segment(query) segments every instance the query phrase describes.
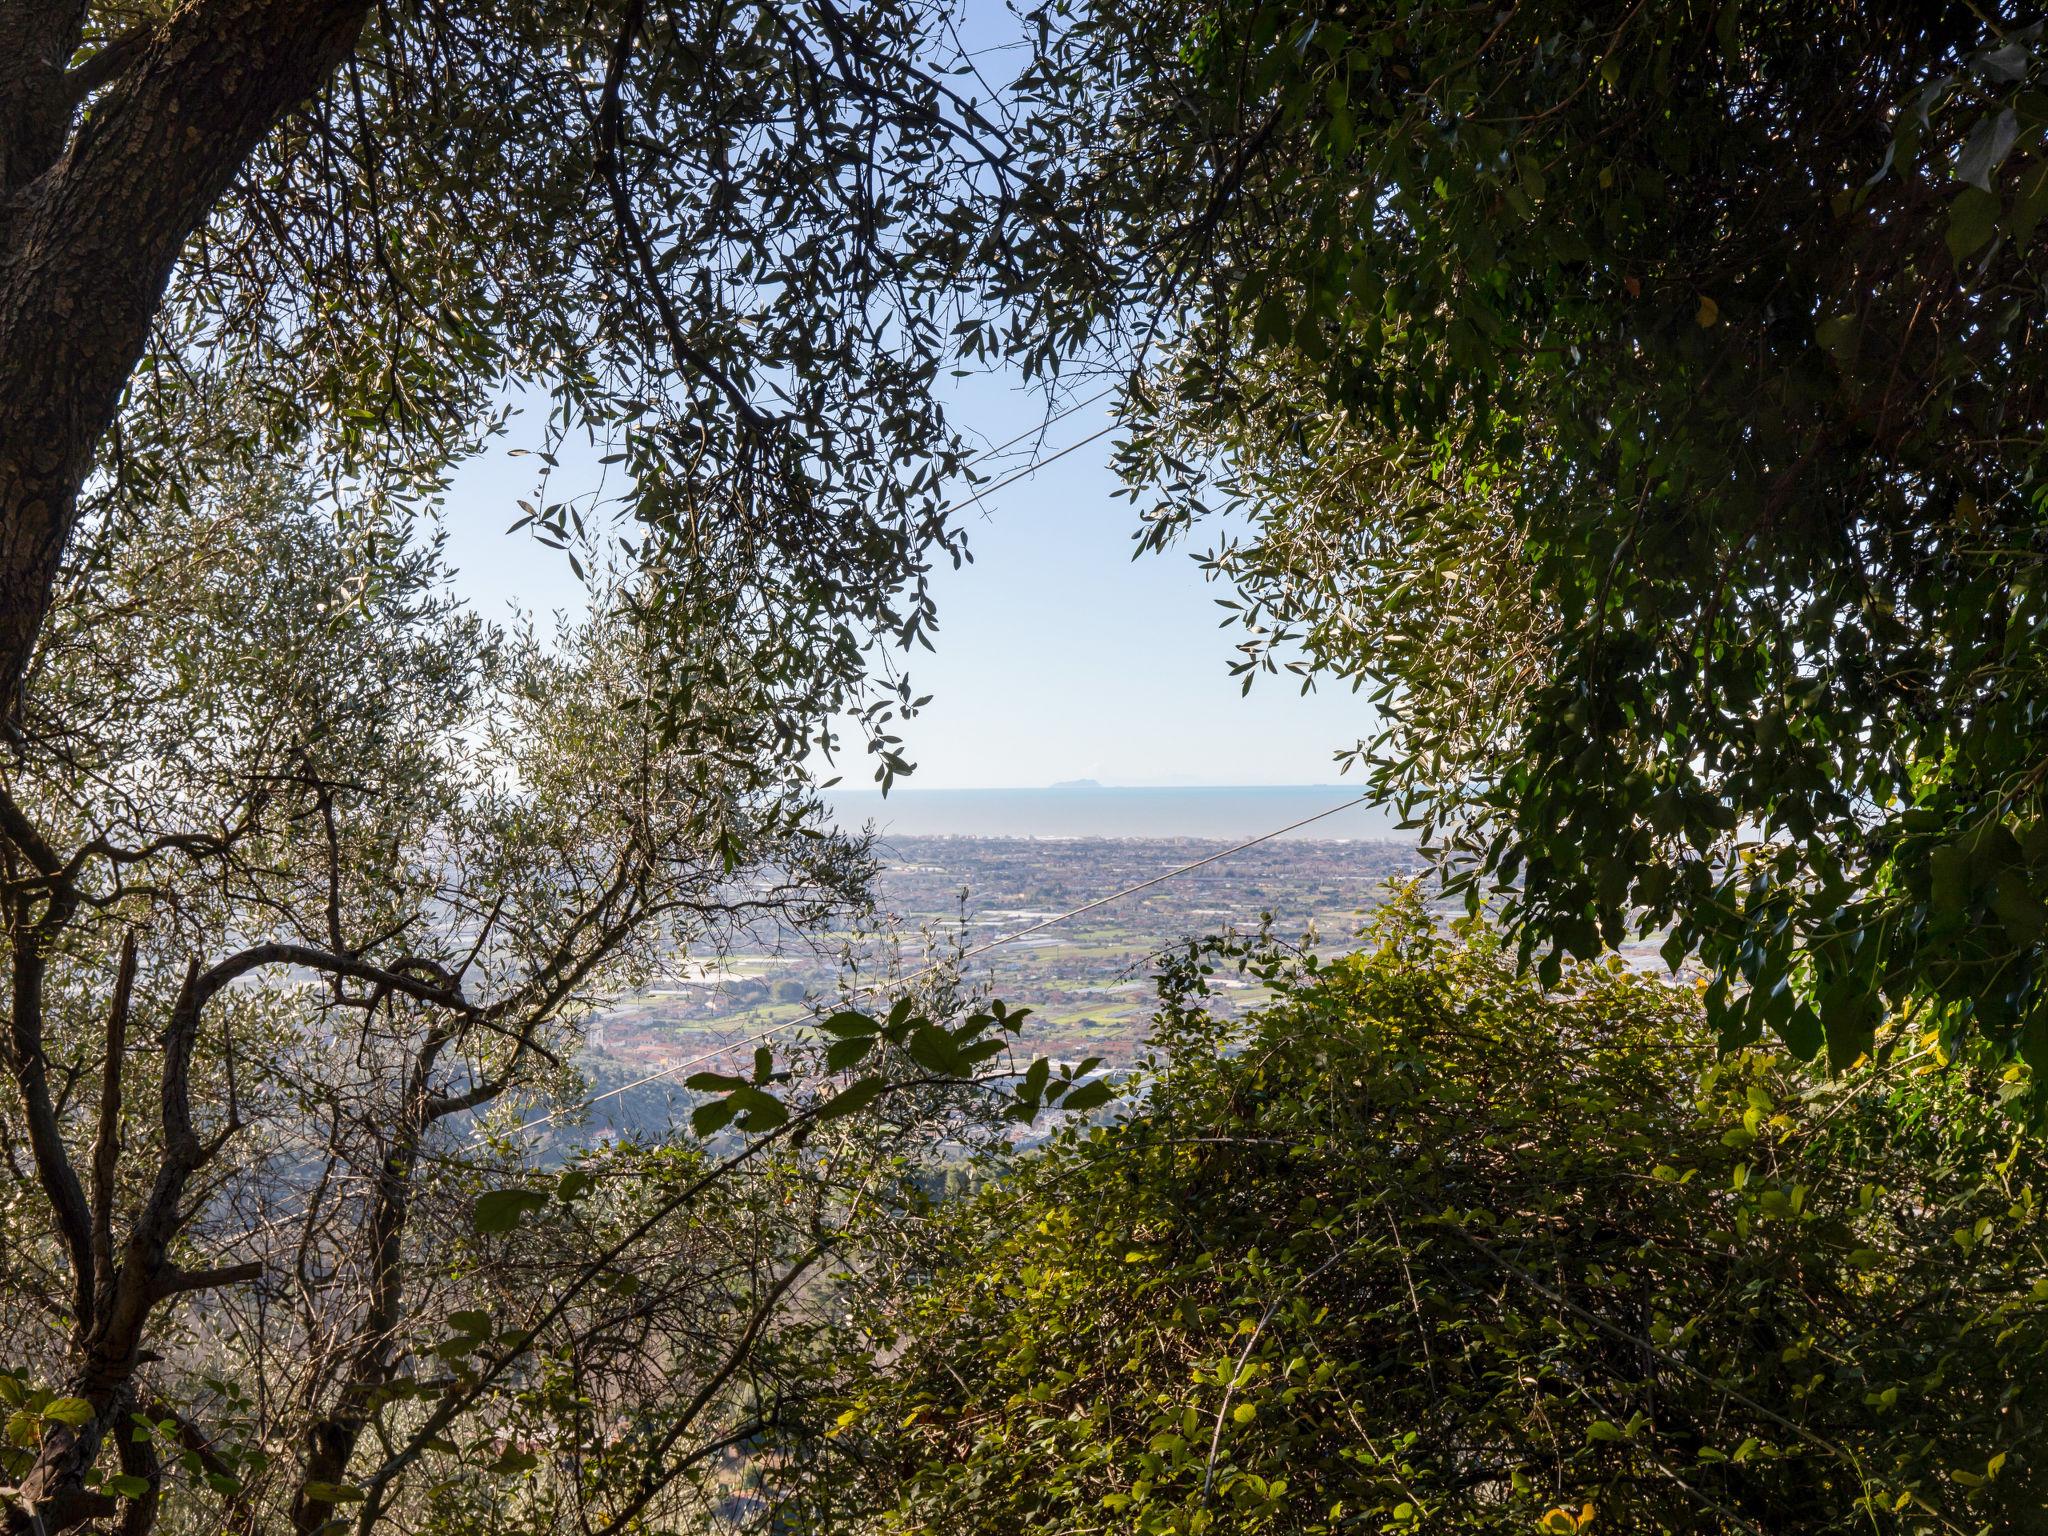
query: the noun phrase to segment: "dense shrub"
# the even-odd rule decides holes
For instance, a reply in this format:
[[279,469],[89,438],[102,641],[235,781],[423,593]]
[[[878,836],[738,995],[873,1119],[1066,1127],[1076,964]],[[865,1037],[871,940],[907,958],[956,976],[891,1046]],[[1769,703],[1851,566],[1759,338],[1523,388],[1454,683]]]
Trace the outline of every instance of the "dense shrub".
[[[844,1418],[790,1511],[800,1528],[998,1532],[1403,1531],[2048,1531],[2041,1353],[2048,1340],[2048,1270],[2035,1191],[2044,1181],[2021,1068],[1951,1061],[1905,1027],[1882,1036],[1879,1061],[1832,1080],[1766,1050],[1713,1053],[1695,992],[1610,965],[1582,967],[1549,992],[1518,976],[1488,935],[1442,936],[1413,904],[1397,904],[1358,953],[1335,963],[1283,962],[1271,949],[1202,945],[1167,968],[1143,1106],[1112,1127],[1073,1132],[1021,1161],[1011,1177],[941,1209],[923,1283],[871,1304],[850,1361]],[[1207,1011],[1205,980],[1222,963],[1261,971],[1276,991],[1244,1034]]]

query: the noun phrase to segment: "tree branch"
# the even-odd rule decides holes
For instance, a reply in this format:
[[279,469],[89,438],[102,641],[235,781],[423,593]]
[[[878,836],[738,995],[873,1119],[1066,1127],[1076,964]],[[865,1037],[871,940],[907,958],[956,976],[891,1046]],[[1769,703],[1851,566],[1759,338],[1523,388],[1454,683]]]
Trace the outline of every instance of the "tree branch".
[[72,1269],[75,1330],[82,1339],[94,1311],[92,1217],[86,1195],[71,1161],[50,1093],[43,1024],[46,922],[30,922],[27,899],[11,903],[13,966],[10,1066],[21,1100],[35,1167]]
[[124,937],[108,1017],[97,1134],[93,1156],[92,1220],[92,1258],[96,1314],[103,1309],[112,1289],[114,1268],[112,1216],[120,1150],[121,1087],[126,1047],[126,1036],[137,957],[135,932],[131,927]]
[[64,72],[85,9],[73,4],[7,6],[31,14],[1,30],[12,56],[24,36],[36,43],[56,25],[62,50],[42,59],[1,62],[0,121],[0,234],[0,716],[12,717],[99,440],[114,418],[179,256],[257,145],[285,114],[308,98],[352,49],[369,11],[369,0],[196,0],[173,10],[169,19],[102,67],[124,64],[91,113],[74,129],[75,104]]
[[73,107],[83,102],[91,93],[112,81],[132,64],[155,32],[154,22],[139,23],[110,40],[92,55],[67,71],[64,76],[65,94]]
[[254,1281],[262,1277],[266,1268],[261,1261],[248,1261],[243,1263],[189,1271],[171,1265],[161,1273],[152,1289],[152,1301],[160,1301],[175,1295]]
[[659,1442],[649,1451],[639,1484],[625,1506],[595,1536],[614,1536],[645,1509],[646,1504],[702,1455],[703,1451],[672,1465],[663,1465],[669,1452],[745,1361],[756,1338],[772,1317],[788,1289],[822,1257],[824,1250],[816,1247],[798,1259],[770,1288],[720,1365],[677,1416]]
[[[645,1217],[579,1269],[575,1278],[561,1288],[530,1326],[518,1331],[521,1338],[531,1342],[553,1326],[592,1284],[662,1222],[694,1201],[706,1188],[779,1143],[808,1117],[798,1115],[773,1131],[752,1139],[739,1151],[710,1166],[694,1180],[663,1200]],[[500,1350],[461,1391],[447,1394],[397,1451],[367,1480],[357,1522],[358,1536],[373,1536],[383,1515],[391,1486],[456,1417],[474,1404],[526,1352],[527,1344]]]
[[689,343],[672,298],[662,283],[653,248],[636,214],[625,178],[621,151],[625,140],[622,93],[626,70],[645,22],[645,0],[628,0],[617,39],[608,60],[599,108],[598,168],[607,185],[620,237],[627,250],[635,282],[653,306],[669,348],[677,359],[724,394],[747,433],[765,443],[782,424],[756,407],[739,385],[717,364]]
[[[465,1018],[481,1018],[484,1011],[443,979],[447,973],[440,967],[424,961],[401,961],[397,967],[382,967],[349,955],[286,941],[273,941],[255,945],[223,960],[196,978],[196,999],[201,1006],[233,981],[248,973],[272,965],[296,966],[354,980],[445,1008]],[[432,970],[431,981],[408,973],[407,968]]]

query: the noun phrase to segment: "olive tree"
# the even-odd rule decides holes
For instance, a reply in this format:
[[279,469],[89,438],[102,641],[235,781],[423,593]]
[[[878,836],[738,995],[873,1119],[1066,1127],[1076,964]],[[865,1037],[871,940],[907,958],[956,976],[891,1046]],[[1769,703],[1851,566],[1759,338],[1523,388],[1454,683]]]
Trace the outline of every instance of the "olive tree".
[[[430,499],[518,399],[541,403],[543,463],[562,439],[594,440],[617,471],[604,509],[536,489],[530,525],[559,546],[623,518],[622,536],[664,579],[646,589],[669,631],[716,623],[748,638],[780,731],[810,731],[821,711],[872,703],[863,649],[876,639],[917,640],[931,620],[924,561],[960,548],[943,512],[962,461],[933,388],[970,343],[1044,361],[1052,338],[1004,323],[997,305],[1065,229],[1057,190],[1030,180],[1007,117],[963,59],[951,6],[926,0],[871,5],[686,3],[375,5],[362,1],[67,4],[0,9],[0,635],[0,683],[16,694],[91,480],[107,476],[154,495],[192,480],[175,404],[195,365],[233,376],[252,401],[250,453],[291,441],[314,461],[319,485],[362,516],[397,515]],[[695,679],[670,675],[665,690],[687,696]]]
[[[0,775],[9,985],[6,1243],[14,1312],[1,1332],[14,1387],[9,1525],[62,1530],[116,1511],[127,1530],[148,1528],[163,1485],[153,1434],[181,1435],[222,1495],[311,1531],[332,1519],[362,1448],[391,1434],[386,1417],[438,1379],[420,1332],[477,1287],[429,1261],[467,1233],[481,1169],[526,1161],[528,1143],[483,1139],[492,1105],[572,1086],[581,1021],[675,950],[715,946],[760,921],[796,925],[861,900],[868,868],[863,844],[825,828],[796,760],[741,756],[650,705],[646,618],[622,597],[555,638],[486,626],[453,599],[432,536],[339,525],[289,471],[224,477],[193,501],[93,511],[62,570]],[[773,683],[748,669],[740,637],[717,631],[695,637],[699,711],[750,715]],[[203,1407],[247,1399],[273,1465],[228,1467]],[[233,430],[234,420],[195,405],[185,423],[196,437]]]
[[[295,1447],[244,1518],[318,1528],[355,1499],[368,1526],[478,1395],[463,1387],[392,1443],[384,1414],[423,1377],[393,1331],[407,1312],[424,1171],[497,1098],[567,1070],[577,1016],[671,942],[703,942],[754,913],[799,914],[858,892],[861,852],[813,826],[797,770],[835,717],[854,716],[885,780],[904,766],[889,726],[914,697],[892,657],[930,632],[929,561],[964,553],[947,506],[964,460],[934,392],[952,364],[998,351],[1045,363],[1057,334],[1004,319],[1001,305],[1067,228],[1058,191],[1027,177],[1011,121],[974,79],[943,3],[390,5],[354,0],[109,4],[0,4],[0,859],[7,883],[9,1236],[23,1305],[12,1527],[62,1530],[105,1516],[142,1530],[157,1517],[161,1433],[214,1479],[205,1425],[153,1392],[174,1335],[217,1341],[251,1294],[263,1327],[251,1359],[305,1362],[290,1412],[263,1421]],[[536,477],[521,524],[590,574],[599,558],[623,571],[590,627],[556,645],[485,631],[450,605],[426,551],[452,472],[537,402]],[[572,440],[605,461],[606,488],[572,496],[552,476]],[[381,1457],[364,1487],[333,1480],[374,1443]],[[508,1343],[476,1391],[526,1370]]]

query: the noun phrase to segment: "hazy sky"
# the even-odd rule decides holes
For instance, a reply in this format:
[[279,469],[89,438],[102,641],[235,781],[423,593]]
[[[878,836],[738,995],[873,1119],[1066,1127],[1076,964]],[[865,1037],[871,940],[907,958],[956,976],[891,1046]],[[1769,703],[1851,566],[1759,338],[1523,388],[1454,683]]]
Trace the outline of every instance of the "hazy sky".
[[[1266,678],[1245,698],[1227,670],[1233,632],[1217,628],[1219,588],[1204,581],[1185,551],[1130,560],[1135,510],[1115,492],[1106,437],[988,498],[965,516],[975,562],[957,572],[943,567],[934,578],[940,618],[936,655],[919,652],[910,663],[913,686],[934,700],[903,733],[917,768],[912,785],[946,788],[1032,786],[1085,777],[1123,786],[1338,783],[1332,754],[1370,727],[1370,713],[1346,690],[1300,696],[1285,678]],[[516,423],[510,439],[458,478],[448,505],[450,548],[462,591],[488,615],[503,616],[515,602],[540,615],[581,604],[581,589],[560,555],[504,530],[519,514],[516,499],[530,494],[535,461],[504,452],[535,437]],[[1044,409],[1035,398],[986,378],[970,382],[954,405],[957,420],[988,442],[999,443],[1036,423]],[[1108,423],[1099,406],[1051,427],[1045,453],[1082,439]],[[558,478],[554,494],[587,483],[594,469],[571,460]],[[867,783],[872,765],[849,760],[841,765],[849,785]]]

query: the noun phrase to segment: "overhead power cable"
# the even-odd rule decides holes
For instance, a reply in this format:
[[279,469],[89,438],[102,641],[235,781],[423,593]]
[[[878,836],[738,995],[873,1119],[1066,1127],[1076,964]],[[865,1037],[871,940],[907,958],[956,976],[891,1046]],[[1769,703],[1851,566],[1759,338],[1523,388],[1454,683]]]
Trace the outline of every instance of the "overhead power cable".
[[[848,1000],[877,997],[901,990],[922,979],[1208,865],[1213,864],[1368,801],[1369,795],[1361,794],[1323,810],[978,945],[915,972],[854,990]],[[519,1136],[646,1085],[673,1078],[688,1069],[736,1051],[748,1049],[787,1032],[810,1025],[814,1020],[803,1018],[782,1023],[742,1040],[724,1044],[567,1106],[543,1114],[504,1134]],[[471,1140],[482,1140],[486,1133],[480,1130]]]
[[[950,961],[936,963],[911,974],[854,991],[849,998],[871,997],[902,989],[953,964],[960,963],[1152,886],[1245,850],[1364,801],[1363,795],[1265,834],[966,951]],[[661,1081],[732,1051],[748,1048],[811,1022],[808,1018],[789,1021],[746,1039],[720,1046],[573,1104],[549,1111],[504,1133],[516,1137],[653,1082]],[[946,506],[940,516],[957,512],[1108,435],[1117,427],[1114,422],[1082,439],[993,480],[962,501]],[[968,465],[990,459],[1115,394],[1119,386],[1113,385],[1069,405],[1009,439],[967,456]],[[484,1140],[489,1133],[481,1127],[469,1137],[472,1145]]]
[[982,461],[1004,452],[1028,439],[1041,434],[1054,425],[1116,393],[1121,386],[1111,385],[1091,396],[1073,403],[1002,443],[978,450],[968,455],[963,462],[970,464]]
[[1032,461],[976,490],[971,496],[943,508],[938,515],[945,516],[968,509],[993,494],[1115,431],[1119,424],[1112,422],[1086,437],[1050,454]]

